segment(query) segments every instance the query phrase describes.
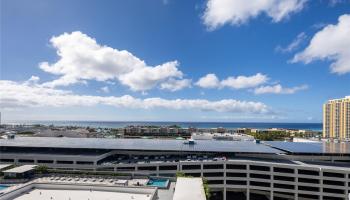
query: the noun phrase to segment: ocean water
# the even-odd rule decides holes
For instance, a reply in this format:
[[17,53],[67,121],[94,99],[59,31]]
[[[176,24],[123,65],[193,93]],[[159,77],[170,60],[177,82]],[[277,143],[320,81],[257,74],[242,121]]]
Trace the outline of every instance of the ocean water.
[[193,127],[200,128],[215,128],[219,127],[228,128],[256,128],[260,129],[275,128],[298,129],[321,131],[322,129],[322,123],[273,123],[251,122],[134,122],[130,121],[130,122],[126,121],[122,122],[118,121],[29,121],[25,122],[18,122],[14,124],[41,124],[45,125],[66,126],[94,127],[97,128],[99,127],[104,128],[122,128],[129,125],[135,125],[133,126],[142,125],[167,126],[172,125],[177,125],[183,128]]

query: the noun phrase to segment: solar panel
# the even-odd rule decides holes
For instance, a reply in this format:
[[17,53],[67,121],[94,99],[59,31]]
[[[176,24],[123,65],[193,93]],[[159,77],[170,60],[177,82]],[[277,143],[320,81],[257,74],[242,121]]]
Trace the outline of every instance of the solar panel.
[[291,142],[271,141],[265,141],[264,143],[269,145],[275,148],[286,151],[292,153],[303,153],[330,154],[350,154],[350,143],[339,143],[317,142],[309,142],[311,143],[303,142]]
[[0,140],[0,146],[25,147],[35,147],[58,148],[104,149],[119,150],[142,150],[165,151],[180,151],[219,152],[262,153],[284,153],[281,151],[262,144],[258,144],[248,141],[228,141],[206,140],[197,140],[194,145],[184,144],[184,141],[179,140],[161,139],[116,139],[94,138],[64,138],[42,137],[18,137],[11,140]]

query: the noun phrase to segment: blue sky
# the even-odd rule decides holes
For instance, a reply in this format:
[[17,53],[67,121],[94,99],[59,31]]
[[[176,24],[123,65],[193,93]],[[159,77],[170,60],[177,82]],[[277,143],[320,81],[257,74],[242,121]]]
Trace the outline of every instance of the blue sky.
[[3,0],[1,4],[1,103],[2,120],[50,120],[185,121],[322,122],[322,104],[329,99],[340,98],[350,94],[350,33],[350,1],[269,0],[264,3],[257,0],[248,5],[241,0],[177,1],[173,0],[129,1],[89,1]]

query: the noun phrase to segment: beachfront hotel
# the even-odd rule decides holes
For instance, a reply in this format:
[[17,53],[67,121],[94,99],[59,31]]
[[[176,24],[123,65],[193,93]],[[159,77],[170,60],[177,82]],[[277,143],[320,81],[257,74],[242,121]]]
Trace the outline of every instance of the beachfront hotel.
[[347,200],[350,192],[350,143],[311,142],[307,143],[274,141],[266,142],[240,141],[200,140],[139,139],[74,138],[30,137],[16,137],[14,138],[0,140],[0,163],[22,165],[44,165],[58,172],[77,171],[127,174],[133,176],[145,176],[171,179],[175,177],[177,172],[181,172],[189,176],[206,179],[213,197],[220,200],[239,199],[247,200],[254,199],[300,199],[324,199]]
[[340,139],[341,140],[350,139],[350,96],[346,96],[345,98],[329,100],[328,102],[323,105],[323,137],[328,138]]

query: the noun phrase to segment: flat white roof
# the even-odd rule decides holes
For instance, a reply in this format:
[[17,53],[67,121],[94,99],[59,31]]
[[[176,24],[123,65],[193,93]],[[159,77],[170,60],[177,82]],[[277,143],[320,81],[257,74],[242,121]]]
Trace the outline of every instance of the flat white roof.
[[116,183],[119,184],[125,184],[129,182],[126,180],[117,180]]
[[145,194],[125,193],[121,192],[101,191],[78,190],[44,189],[34,189],[20,196],[13,199],[14,200],[48,200],[52,197],[53,200],[95,200],[117,199],[124,200],[151,200],[152,195]]
[[17,167],[4,171],[4,173],[23,173],[31,170],[35,168],[34,167],[38,166],[36,165],[25,165]]
[[10,164],[0,164],[0,170],[1,170],[10,166],[12,165]]
[[206,200],[205,192],[204,191],[202,178],[189,178],[179,177],[177,179],[173,200]]

